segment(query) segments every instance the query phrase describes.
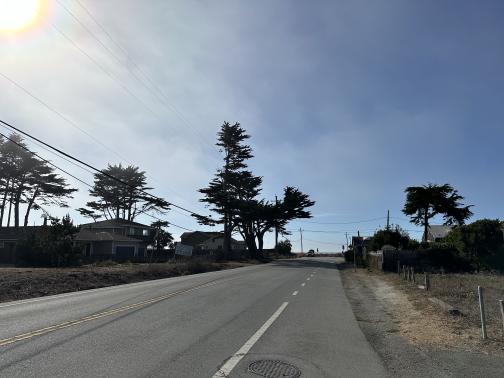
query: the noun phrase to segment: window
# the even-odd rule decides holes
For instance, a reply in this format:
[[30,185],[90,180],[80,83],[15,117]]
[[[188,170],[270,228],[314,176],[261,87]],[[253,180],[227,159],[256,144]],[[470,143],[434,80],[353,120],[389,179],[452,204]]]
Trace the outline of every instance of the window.
[[4,241],[0,241],[0,249],[6,248],[5,247]]
[[147,229],[143,229],[142,232],[143,236],[149,236],[149,230]]
[[131,227],[129,229],[129,235],[134,235],[135,233],[135,228]]

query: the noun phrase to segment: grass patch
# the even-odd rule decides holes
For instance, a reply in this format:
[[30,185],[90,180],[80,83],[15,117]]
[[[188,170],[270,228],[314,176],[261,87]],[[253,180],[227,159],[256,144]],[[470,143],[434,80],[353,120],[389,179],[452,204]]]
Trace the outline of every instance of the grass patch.
[[192,259],[186,261],[149,264],[135,264],[129,263],[119,264],[113,261],[106,261],[76,268],[0,268],[0,302],[4,302],[77,291],[157,279],[159,279],[236,268],[251,265],[258,262],[253,261],[235,262],[215,262],[202,259]]

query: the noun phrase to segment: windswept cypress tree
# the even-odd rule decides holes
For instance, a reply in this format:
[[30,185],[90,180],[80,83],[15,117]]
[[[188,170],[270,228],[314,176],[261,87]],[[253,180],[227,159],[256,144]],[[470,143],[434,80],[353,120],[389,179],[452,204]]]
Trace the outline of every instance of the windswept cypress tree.
[[67,207],[67,201],[77,189],[69,187],[65,179],[56,174],[53,167],[30,152],[22,137],[14,133],[7,139],[0,139],[0,225],[12,226],[11,221],[13,217],[13,226],[17,227],[21,225],[22,208],[25,209],[23,225],[28,226],[31,211],[39,209],[43,206],[57,205],[59,207]]
[[312,216],[306,209],[314,205],[307,195],[293,187],[285,187],[284,192],[284,199],[274,203],[258,198],[261,191],[262,177],[256,176],[248,169],[247,160],[253,157],[251,148],[245,142],[249,137],[239,123],[231,124],[225,121],[218,135],[218,145],[223,153],[223,167],[218,170],[208,187],[199,190],[205,197],[199,201],[207,203],[210,208],[220,216],[216,221],[198,217],[200,223],[210,225],[219,224],[223,225],[224,233],[224,258],[228,257],[232,231],[238,231],[246,242],[250,255],[255,258],[262,258],[265,234],[277,226],[282,234],[288,233],[285,227],[289,221],[298,218],[308,218]]
[[223,247],[224,259],[228,256],[231,243],[231,235],[236,226],[235,218],[237,214],[237,210],[238,202],[254,198],[261,191],[262,178],[253,176],[251,172],[247,170],[247,160],[253,157],[251,147],[244,142],[250,137],[240,125],[239,123],[231,124],[228,122],[224,122],[218,134],[218,140],[216,144],[223,154],[223,166],[217,172],[208,187],[198,190],[205,196],[200,201],[208,204],[220,217],[212,222],[205,218],[198,218],[201,224],[219,224],[223,225],[224,237],[224,243]]

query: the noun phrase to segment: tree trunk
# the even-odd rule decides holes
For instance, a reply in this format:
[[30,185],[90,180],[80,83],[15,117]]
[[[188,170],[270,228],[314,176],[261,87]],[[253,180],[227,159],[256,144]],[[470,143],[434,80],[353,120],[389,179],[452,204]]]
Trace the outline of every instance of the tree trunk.
[[428,226],[429,228],[428,219],[428,209],[426,209],[424,215],[424,234],[423,241],[426,242],[427,242],[428,236]]
[[10,181],[10,179],[7,179],[5,186],[4,193],[2,201],[2,203],[0,211],[0,227],[2,227],[3,223],[4,216],[8,193]]
[[224,226],[223,247],[223,259],[227,259],[229,256],[230,247],[231,233],[229,221],[229,215],[225,213],[224,220]]
[[9,201],[9,207],[7,223],[7,227],[10,227],[11,214],[12,206],[13,197],[13,193],[11,193]]
[[14,205],[14,227],[19,227],[20,213],[20,205],[23,186],[21,185],[18,190],[16,194]]
[[28,203],[27,208],[24,219],[24,225],[25,227],[28,226],[29,217],[31,209],[34,203],[39,191],[39,188],[36,188],[33,195],[30,199]]

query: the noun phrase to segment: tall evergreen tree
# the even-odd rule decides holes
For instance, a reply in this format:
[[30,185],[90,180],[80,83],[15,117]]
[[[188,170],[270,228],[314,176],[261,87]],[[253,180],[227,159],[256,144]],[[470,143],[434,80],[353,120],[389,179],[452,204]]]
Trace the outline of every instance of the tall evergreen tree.
[[11,226],[11,217],[14,216],[14,226],[18,227],[21,222],[21,206],[26,206],[24,218],[24,226],[28,225],[30,213],[34,209],[39,209],[43,205],[56,205],[60,207],[67,207],[67,201],[77,189],[70,188],[65,179],[55,173],[54,168],[45,161],[41,160],[29,151],[21,136],[12,133],[8,139],[0,139],[0,225],[3,225],[7,209],[7,226]]
[[410,216],[410,222],[424,227],[423,241],[427,240],[428,231],[430,219],[438,215],[443,215],[445,225],[461,225],[474,214],[470,210],[470,206],[464,206],[460,201],[464,199],[451,185],[447,184],[441,185],[429,184],[417,187],[409,187],[405,189],[406,195],[406,201],[403,210],[404,214]]
[[162,213],[169,208],[169,204],[165,201],[149,195],[144,192],[153,189],[148,187],[145,172],[140,171],[139,167],[131,166],[124,167],[120,165],[110,165],[102,171],[104,173],[96,173],[94,179],[94,187],[88,192],[97,199],[86,204],[87,208],[81,208],[77,210],[84,216],[97,219],[103,216],[107,219],[123,219],[132,221],[141,214],[151,211]]
[[[238,201],[243,201],[254,198],[260,191],[260,187],[262,182],[262,178],[254,176],[251,172],[247,170],[247,160],[253,157],[251,147],[244,142],[250,137],[240,125],[239,123],[231,124],[228,122],[224,122],[218,134],[218,140],[216,144],[220,149],[223,154],[223,166],[217,172],[208,187],[198,190],[205,196],[200,201],[207,203],[209,207],[219,215],[219,219],[210,222],[223,225],[224,237],[224,242],[223,249],[224,257],[228,256],[231,243],[231,236],[233,231],[237,225],[236,221]],[[199,218],[200,222],[204,224],[209,224],[208,219],[203,218]]]
[[298,218],[308,218],[312,216],[306,209],[314,204],[307,195],[292,187],[285,188],[283,200],[274,204],[258,197],[261,191],[262,177],[256,176],[248,169],[247,160],[253,157],[251,147],[244,143],[249,137],[239,123],[231,124],[224,122],[218,135],[218,145],[223,153],[223,167],[218,170],[208,187],[199,190],[205,196],[200,201],[207,203],[209,207],[219,215],[219,219],[210,221],[206,218],[199,218],[201,224],[222,224],[224,229],[224,258],[228,255],[232,233],[236,231],[240,233],[247,245],[249,252],[253,257],[261,258],[264,245],[264,235],[277,225],[282,233],[287,234],[285,227],[289,221]]

